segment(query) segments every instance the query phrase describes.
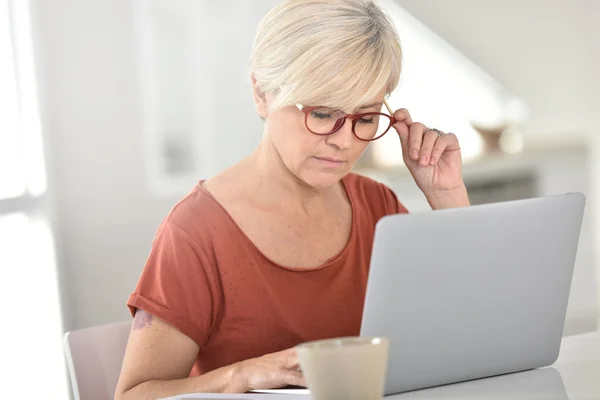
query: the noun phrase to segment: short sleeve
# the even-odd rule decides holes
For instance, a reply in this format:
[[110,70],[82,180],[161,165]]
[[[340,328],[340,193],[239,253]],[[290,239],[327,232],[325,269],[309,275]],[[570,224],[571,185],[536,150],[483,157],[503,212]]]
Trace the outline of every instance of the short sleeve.
[[383,189],[386,206],[388,215],[408,213],[408,210],[404,206],[398,199],[394,191],[387,186],[382,184],[381,186]]
[[192,237],[181,228],[166,219],[161,225],[154,240],[151,251],[135,290],[130,296],[127,304],[133,316],[137,309],[141,309],[169,323],[196,342],[202,348],[206,342],[215,323],[219,311],[220,299],[214,265],[214,257],[210,257],[208,249],[194,241]]

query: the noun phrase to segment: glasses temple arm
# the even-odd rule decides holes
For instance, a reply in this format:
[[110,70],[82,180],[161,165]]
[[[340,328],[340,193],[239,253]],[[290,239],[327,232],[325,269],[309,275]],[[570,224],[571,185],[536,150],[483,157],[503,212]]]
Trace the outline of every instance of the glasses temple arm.
[[391,116],[393,116],[394,113],[393,112],[391,108],[385,99],[383,101],[384,104]]

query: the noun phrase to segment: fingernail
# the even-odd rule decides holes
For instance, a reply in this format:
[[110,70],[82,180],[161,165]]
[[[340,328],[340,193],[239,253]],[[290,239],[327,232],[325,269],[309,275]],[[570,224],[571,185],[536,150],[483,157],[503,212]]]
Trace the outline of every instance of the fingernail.
[[413,160],[417,160],[418,158],[418,151],[414,150],[411,152],[411,156]]
[[421,162],[422,166],[426,166],[428,163],[428,158],[427,156],[423,156],[421,159]]
[[437,162],[436,161],[435,157],[432,157],[430,161],[430,164],[433,165]]

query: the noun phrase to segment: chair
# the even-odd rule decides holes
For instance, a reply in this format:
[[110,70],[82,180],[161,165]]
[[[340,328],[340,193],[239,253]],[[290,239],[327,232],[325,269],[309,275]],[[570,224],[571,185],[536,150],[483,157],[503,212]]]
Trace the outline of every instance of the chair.
[[114,323],[70,332],[65,334],[63,343],[75,400],[114,400],[114,394],[119,376],[132,323],[131,321]]

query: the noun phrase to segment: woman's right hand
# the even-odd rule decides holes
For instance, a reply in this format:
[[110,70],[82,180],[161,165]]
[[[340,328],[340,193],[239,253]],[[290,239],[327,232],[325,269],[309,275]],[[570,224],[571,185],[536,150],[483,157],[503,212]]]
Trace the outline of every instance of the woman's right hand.
[[236,364],[236,380],[241,386],[241,392],[244,392],[255,389],[270,389],[281,388],[287,386],[306,386],[304,376],[300,370],[298,358],[295,348],[265,355],[257,358],[246,360]]

